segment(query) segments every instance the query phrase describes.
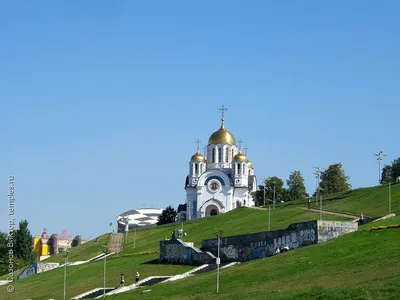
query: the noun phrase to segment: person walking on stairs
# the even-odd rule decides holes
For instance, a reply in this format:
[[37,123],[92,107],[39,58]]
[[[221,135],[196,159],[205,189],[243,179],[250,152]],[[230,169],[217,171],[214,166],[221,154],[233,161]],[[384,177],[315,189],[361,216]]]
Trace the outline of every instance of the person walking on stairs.
[[125,282],[124,277],[124,276],[121,272],[120,281],[120,287],[123,287]]
[[139,272],[136,272],[136,285],[138,283],[140,279],[140,275]]

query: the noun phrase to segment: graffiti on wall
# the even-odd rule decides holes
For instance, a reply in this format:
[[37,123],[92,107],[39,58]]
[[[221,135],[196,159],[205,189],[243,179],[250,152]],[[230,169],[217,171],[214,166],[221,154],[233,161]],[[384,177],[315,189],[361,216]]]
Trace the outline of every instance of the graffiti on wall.
[[165,251],[164,258],[169,261],[171,262],[182,263],[186,260],[186,250],[184,246],[180,244],[167,244],[165,247]]
[[59,265],[59,263],[37,263],[37,273],[45,272],[58,267]]
[[348,222],[326,221],[318,221],[318,241],[319,243],[328,241],[329,240],[340,236],[354,231],[357,231],[358,226],[357,223]]
[[[287,246],[291,250],[303,246],[314,244],[317,242],[317,225],[316,221],[310,221],[291,225],[285,230],[280,230],[269,232],[262,232],[251,234],[221,238],[221,257],[222,261],[247,261],[275,255],[276,248]],[[215,255],[217,254],[218,239],[203,240],[202,247]]]
[[30,276],[35,275],[37,272],[36,264],[32,264],[24,269],[21,274],[17,277],[18,281],[20,279],[26,278]]

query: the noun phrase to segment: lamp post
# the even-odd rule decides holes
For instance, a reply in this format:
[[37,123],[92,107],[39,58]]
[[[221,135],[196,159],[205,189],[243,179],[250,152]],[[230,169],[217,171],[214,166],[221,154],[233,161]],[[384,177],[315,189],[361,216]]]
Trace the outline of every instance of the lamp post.
[[269,178],[264,177],[266,178],[263,178],[264,183],[263,198],[263,206],[265,206],[265,201],[266,187],[266,183],[268,179]]
[[377,156],[378,166],[378,186],[381,185],[381,161],[383,160],[382,157],[387,156],[387,154],[383,154],[383,152],[381,151],[376,154],[373,155]]
[[137,227],[135,227],[134,230],[134,242],[133,249],[137,248],[136,247],[136,231]]
[[317,188],[316,192],[317,204],[318,202],[318,196],[320,196],[320,220],[322,220],[322,192],[320,195],[320,191],[324,190],[320,187],[320,180],[322,172],[323,171],[326,169],[322,168],[318,165],[319,166],[314,166],[315,170],[316,168],[316,174],[315,172],[317,179]]
[[105,254],[104,257],[104,270],[103,287],[103,296],[105,299],[106,289],[106,265],[107,255],[108,251],[107,250],[108,246],[105,245],[101,246],[103,247],[103,253]]
[[67,267],[68,257],[69,251],[67,251],[69,250],[65,251],[64,256],[64,282],[63,299],[65,300],[66,298],[66,281]]
[[389,176],[387,176],[389,180],[389,214],[391,214],[391,182],[392,178],[389,174]]
[[218,232],[217,236],[218,238],[218,244],[217,249],[218,247],[217,254],[217,262],[216,260],[217,268],[217,279],[216,288],[216,292],[219,293],[219,277],[220,273],[219,269],[220,261],[220,241],[223,231],[224,230],[219,229]]

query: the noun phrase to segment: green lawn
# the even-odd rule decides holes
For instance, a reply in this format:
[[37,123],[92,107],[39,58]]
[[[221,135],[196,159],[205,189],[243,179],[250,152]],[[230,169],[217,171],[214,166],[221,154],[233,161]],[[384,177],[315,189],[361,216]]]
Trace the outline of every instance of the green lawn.
[[[384,295],[383,299],[389,299],[392,292],[397,296],[399,289],[400,258],[398,252],[389,250],[399,248],[399,229],[388,229],[370,232],[366,230],[372,226],[386,225],[400,222],[400,217],[390,219],[361,226],[359,232],[351,234],[325,244],[302,248],[275,257],[243,264],[231,269],[221,271],[221,294],[216,298],[243,298],[268,299],[266,295],[272,299],[306,299],[310,298],[327,299],[379,299],[379,295]],[[150,264],[144,263],[158,258],[159,241],[170,236],[171,231],[181,228],[180,222],[136,231],[136,249],[133,249],[134,233],[129,231],[128,243],[118,257],[114,256],[108,259],[107,285],[114,286],[118,284],[119,273],[123,272],[127,279],[127,284],[133,282],[134,272],[139,271],[143,277],[162,275],[172,275],[186,272],[193,267]],[[225,236],[267,231],[269,211],[260,209],[240,208],[222,215],[184,222],[185,240],[194,242],[198,248],[202,240],[214,237],[217,229],[222,229]],[[387,186],[359,189],[349,192],[324,196],[323,209],[358,214],[362,212],[367,216],[375,217],[387,214]],[[15,285],[16,292],[8,295],[4,286],[0,288],[0,299],[61,299],[63,283],[63,269],[57,269],[18,281]],[[215,273],[195,277],[174,283],[152,287],[152,291],[143,295],[138,292],[130,292],[130,297],[177,299],[181,297],[189,299],[215,299],[214,289]],[[71,297],[97,287],[101,287],[103,283],[103,260],[68,268],[68,290],[67,294]],[[308,205],[303,201],[296,201],[279,205],[271,211],[271,230],[283,229],[293,223],[319,219],[319,213],[301,209]],[[109,233],[101,236],[97,243],[93,240],[71,250],[69,260],[74,261],[86,260],[100,254],[103,246],[109,242]],[[400,200],[400,185],[394,185],[392,189],[392,211],[399,214]],[[324,214],[323,220],[351,220],[343,217]],[[61,253],[45,261],[63,263],[63,258]],[[120,295],[118,299],[132,299],[125,295]],[[380,246],[384,253],[378,255]],[[190,298],[189,293],[196,295]]]
[[[353,190],[349,192],[332,195],[328,195],[323,198],[323,209],[359,214],[362,213],[366,216],[373,217],[377,217],[387,215],[389,210],[389,192],[388,185],[384,185],[386,186],[363,188]],[[394,184],[391,189],[391,207],[392,213],[400,214],[400,184]]]
[[[107,260],[106,286],[119,286],[119,277],[122,272],[125,275],[126,285],[134,283],[136,270],[140,272],[142,279],[156,274],[160,276],[167,275],[174,275],[184,273],[194,268],[193,266],[170,265],[146,264],[146,262],[159,258],[156,253],[151,255],[141,255],[134,257],[130,257],[111,259]],[[63,295],[63,282],[64,268],[57,268],[57,269],[35,275],[19,281],[15,282],[15,292],[11,294],[6,291],[6,286],[0,286],[0,299],[4,300],[11,299],[19,300],[28,299],[62,299]],[[67,267],[67,297],[72,297],[85,292],[94,288],[103,287],[103,280],[104,260],[90,263],[84,265]]]
[[[269,258],[249,262],[237,265],[231,269],[221,270],[220,281],[220,294],[216,295],[216,273],[214,272],[151,287],[144,287],[139,290],[109,297],[116,300],[136,299],[236,299],[400,299],[400,234],[400,229],[386,229],[377,231],[360,231],[317,245],[301,248]],[[152,289],[147,293],[141,293],[146,289]]]

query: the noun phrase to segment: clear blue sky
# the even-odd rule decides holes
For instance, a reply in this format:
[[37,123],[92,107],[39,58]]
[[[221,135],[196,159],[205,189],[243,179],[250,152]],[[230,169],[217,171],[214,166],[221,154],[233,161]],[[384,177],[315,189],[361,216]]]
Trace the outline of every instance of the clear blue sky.
[[50,234],[67,229],[71,235],[95,236],[108,231],[108,223],[123,211],[134,208],[175,206],[185,201],[184,183],[190,157],[196,150],[195,140],[200,139],[205,146],[210,134],[220,126],[219,106],[227,105],[226,127],[246,144],[258,178],[275,175],[286,179],[293,170],[301,170],[311,194],[315,184],[313,166],[342,162],[353,187],[376,185],[378,178],[378,165],[373,154],[381,150],[390,154],[388,161],[400,156],[399,122],[400,62],[400,1],[287,1],[215,1],[92,1],[5,1],[0,6],[0,91],[1,111],[0,184],[2,195],[0,230],[7,230],[7,203],[8,175],[15,175],[16,219],[28,219],[33,234],[39,234],[45,226]]

